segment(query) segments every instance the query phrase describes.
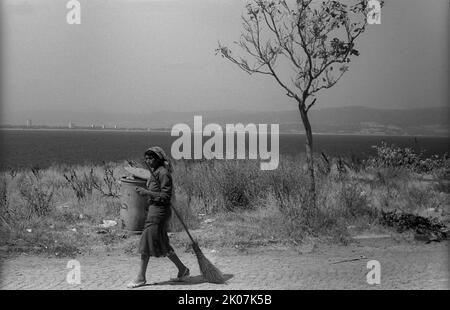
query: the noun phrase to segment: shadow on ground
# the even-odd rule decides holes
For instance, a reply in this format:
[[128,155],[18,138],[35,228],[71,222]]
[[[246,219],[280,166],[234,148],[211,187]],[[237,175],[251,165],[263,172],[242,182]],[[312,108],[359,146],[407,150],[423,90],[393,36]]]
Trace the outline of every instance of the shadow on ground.
[[[186,277],[183,281],[175,280],[177,279],[173,279],[166,281],[160,282],[156,282],[146,285],[196,285],[204,283],[208,283],[208,282],[203,276],[199,275],[197,276],[192,276]],[[224,274],[225,281],[227,281],[233,277],[233,275],[231,274]]]

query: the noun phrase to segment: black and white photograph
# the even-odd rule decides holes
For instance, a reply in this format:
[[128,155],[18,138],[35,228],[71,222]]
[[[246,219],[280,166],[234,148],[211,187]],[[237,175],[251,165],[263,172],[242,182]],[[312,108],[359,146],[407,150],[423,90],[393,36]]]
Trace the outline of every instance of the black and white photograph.
[[0,290],[97,290],[152,293],[151,302],[164,298],[168,305],[194,305],[207,308],[220,305],[279,305],[281,291],[392,290],[450,290],[450,150],[449,59],[450,1],[442,0],[0,0]]

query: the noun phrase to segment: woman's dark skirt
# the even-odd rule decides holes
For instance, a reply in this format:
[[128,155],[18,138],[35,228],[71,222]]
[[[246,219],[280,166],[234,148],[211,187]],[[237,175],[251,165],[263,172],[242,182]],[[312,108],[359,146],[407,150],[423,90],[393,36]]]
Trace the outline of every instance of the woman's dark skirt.
[[143,231],[141,237],[139,247],[139,253],[143,255],[158,257],[165,256],[173,250],[169,242],[169,238],[167,233],[167,229],[171,215],[171,210],[170,205],[164,206],[150,205],[148,211]]

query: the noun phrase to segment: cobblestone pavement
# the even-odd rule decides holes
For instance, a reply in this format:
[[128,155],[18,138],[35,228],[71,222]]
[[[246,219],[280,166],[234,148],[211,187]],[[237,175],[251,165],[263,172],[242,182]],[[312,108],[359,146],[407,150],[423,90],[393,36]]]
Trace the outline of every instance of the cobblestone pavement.
[[[206,283],[200,275],[195,255],[179,251],[179,256],[191,270],[191,277],[185,282],[180,283],[169,281],[176,273],[176,269],[168,259],[164,258],[150,260],[147,276],[148,283],[158,283],[139,288],[144,290],[191,289],[278,289],[449,289],[449,241],[445,242],[426,244],[377,244],[354,244],[347,246],[321,246],[308,253],[301,253],[292,249],[256,248],[243,253],[236,250],[219,250],[215,252],[204,249],[206,256],[228,277],[227,284],[221,285]],[[69,259],[22,255],[3,259],[0,289],[126,289],[126,285],[134,276],[138,266],[139,257],[118,252],[89,255],[83,255],[76,258],[81,263],[81,284],[68,284],[65,279],[69,271],[67,264]],[[369,271],[366,264],[370,260],[378,260],[381,265],[381,285],[368,285],[366,276]],[[346,259],[354,261],[339,262]]]

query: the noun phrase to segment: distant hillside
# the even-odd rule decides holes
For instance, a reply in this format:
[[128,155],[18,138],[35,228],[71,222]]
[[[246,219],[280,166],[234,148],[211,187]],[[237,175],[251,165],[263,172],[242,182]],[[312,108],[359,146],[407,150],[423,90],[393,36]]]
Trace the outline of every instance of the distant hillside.
[[361,107],[345,107],[341,108],[333,108],[311,111],[311,121],[314,125],[317,131],[324,132],[349,133],[373,134],[382,133],[386,134],[413,135],[450,135],[450,107],[434,108],[412,109],[376,109]]
[[[356,106],[352,107],[330,108],[311,110],[310,117],[314,133],[380,134],[399,135],[429,135],[450,136],[450,108],[430,108],[405,110],[375,109]],[[203,115],[203,123],[218,123],[222,125],[229,123],[276,123],[280,124],[280,130],[284,132],[304,132],[298,111],[260,112],[216,111],[200,111],[195,113],[173,112],[159,112],[151,115],[151,128],[162,127],[171,128],[173,124],[183,122],[192,125],[194,115]]]

